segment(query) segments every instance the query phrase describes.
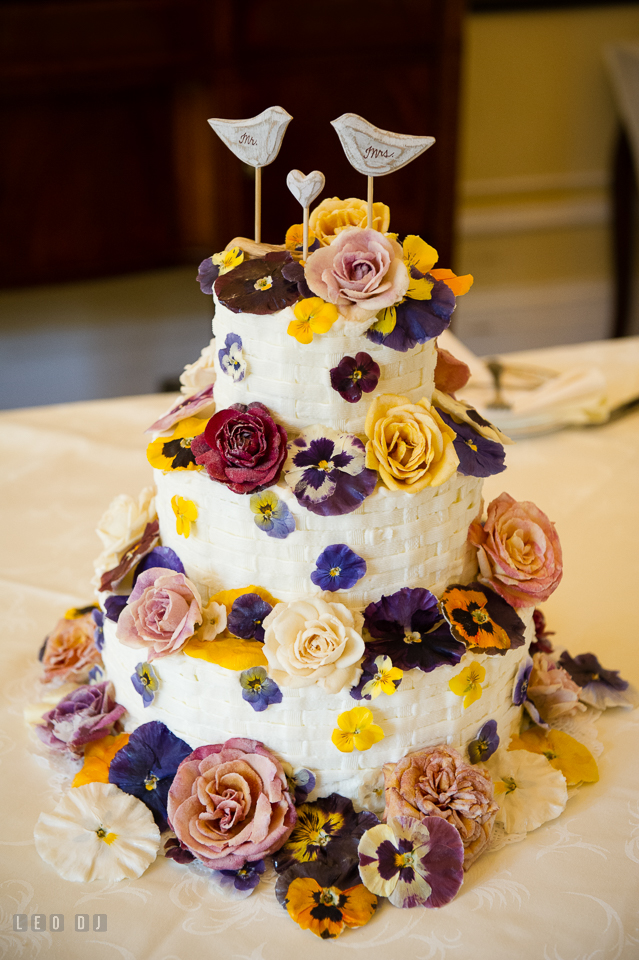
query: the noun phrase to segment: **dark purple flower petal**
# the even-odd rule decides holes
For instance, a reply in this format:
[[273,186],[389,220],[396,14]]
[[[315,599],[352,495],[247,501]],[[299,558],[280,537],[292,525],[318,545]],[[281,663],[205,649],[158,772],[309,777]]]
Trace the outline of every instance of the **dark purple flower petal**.
[[197,280],[200,286],[201,290],[204,294],[212,294],[213,290],[213,285],[219,274],[219,265],[213,263],[212,258],[208,257],[200,264],[198,269]]
[[[94,640],[96,648],[100,651],[102,651],[104,644],[104,633],[103,629],[104,623],[104,612],[98,608],[92,608],[92,616],[95,623]],[[42,652],[44,654],[44,646]]]
[[302,768],[291,775],[286,774],[289,791],[294,798],[295,805],[298,806],[305,802],[310,793],[315,789],[316,779],[312,772],[306,768]]
[[331,386],[348,402],[353,403],[358,402],[361,398],[363,393],[371,393],[375,388],[379,380],[380,372],[379,366],[366,352],[358,352],[355,358],[348,356],[343,357],[338,366],[330,370]]
[[263,642],[264,636],[263,621],[273,608],[257,594],[253,593],[240,595],[235,601],[228,617],[227,625],[228,631],[240,638],[248,640],[254,639]]
[[481,728],[478,733],[476,738],[468,744],[468,752],[471,763],[474,764],[485,761],[494,753],[498,746],[500,741],[497,731],[497,722],[493,719],[489,719]]
[[480,435],[468,424],[456,422],[450,415],[439,409],[438,413],[445,423],[453,429],[456,435],[453,445],[458,455],[459,461],[458,472],[463,475],[483,478],[497,474],[506,470],[504,449],[501,444],[485,438]]
[[180,864],[188,864],[193,862],[197,858],[175,837],[167,840],[164,847],[164,854],[165,858],[169,858]]
[[316,561],[317,569],[311,573],[311,581],[317,586],[324,590],[333,591],[352,588],[366,573],[366,562],[345,544],[334,544],[325,548]]
[[116,567],[102,574],[99,587],[100,592],[111,592],[115,589],[138,562],[143,557],[155,547],[159,539],[159,523],[157,519],[146,524],[142,537],[129,547],[120,560]]
[[598,683],[616,690],[624,690],[628,689],[628,682],[619,677],[619,672],[603,668],[594,654],[590,653],[581,654],[573,658],[564,650],[559,659],[559,665],[567,671],[575,683],[582,687],[586,687],[593,683]]
[[104,604],[107,618],[115,622],[117,622],[121,613],[128,601],[130,595],[111,595],[105,599]]
[[[282,269],[282,275],[284,279],[290,282],[296,283],[299,295],[299,299],[307,299],[315,296],[308,286],[305,278],[304,269],[300,261],[292,260],[292,262],[285,265]],[[309,254],[320,246],[317,239],[309,249]]]
[[535,640],[529,645],[529,651],[531,655],[538,652],[549,654],[553,652],[553,646],[548,637],[555,635],[553,631],[546,630],[546,621],[543,612],[536,607],[533,613],[533,618],[535,630]]
[[385,336],[377,331],[369,329],[366,334],[367,338],[374,343],[383,345],[400,352],[406,352],[417,344],[426,342],[442,333],[449,325],[455,305],[455,296],[444,281],[434,280],[430,300],[416,300],[407,298],[396,307],[396,324],[394,330]]
[[109,782],[139,799],[149,807],[160,830],[167,829],[167,798],[171,784],[180,764],[193,751],[187,743],[174,735],[164,724],[157,720],[140,726],[132,733],[128,742],[115,756],[109,768]]
[[264,860],[259,860],[248,862],[242,867],[237,870],[226,870],[216,871],[220,878],[222,886],[231,886],[240,891],[252,890],[259,884],[261,876],[265,870],[265,864]]
[[141,573],[151,568],[160,567],[172,570],[179,573],[185,574],[185,569],[179,557],[171,548],[164,546],[158,546],[153,549],[136,567],[133,579],[134,586]]
[[274,251],[261,258],[246,260],[231,271],[217,278],[214,287],[218,300],[234,313],[250,313],[258,315],[265,315],[275,313],[296,302],[299,297],[297,282],[287,281],[282,272],[284,267],[293,261],[290,253]]
[[79,686],[59,702],[54,709],[44,714],[43,723],[35,727],[37,736],[48,746],[59,751],[68,750],[77,755],[81,754],[86,744],[110,734],[116,724],[125,712],[125,708],[115,702],[115,689],[112,682],[106,681],[98,684]]
[[527,656],[520,665],[515,681],[512,697],[513,703],[518,706],[522,705],[527,698],[527,693],[529,681],[533,665],[532,657]]

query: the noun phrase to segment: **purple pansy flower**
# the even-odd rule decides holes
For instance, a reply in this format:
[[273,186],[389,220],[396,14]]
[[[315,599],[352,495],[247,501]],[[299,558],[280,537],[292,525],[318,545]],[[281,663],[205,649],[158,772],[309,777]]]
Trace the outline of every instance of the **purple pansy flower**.
[[468,744],[468,754],[472,764],[486,761],[496,750],[500,741],[497,731],[497,722],[493,719],[489,719],[481,728],[478,733],[476,738]]
[[163,852],[165,857],[171,859],[180,864],[188,864],[193,862],[196,858],[175,836],[166,841]]
[[366,574],[366,562],[345,544],[334,544],[325,548],[316,561],[316,569],[311,574],[311,581],[323,590],[332,591],[351,588]]
[[383,596],[379,601],[369,604],[364,613],[365,620],[364,625],[373,639],[366,644],[372,658],[381,654],[389,656],[394,666],[406,670],[416,668],[428,673],[443,664],[456,665],[466,651],[465,645],[454,638],[448,625],[440,613],[436,596],[424,588],[404,588],[389,596]]
[[483,437],[467,424],[457,422],[448,414],[438,408],[439,414],[446,424],[452,428],[456,435],[453,444],[459,459],[458,472],[463,475],[484,478],[503,472],[506,468],[504,448],[501,444]]
[[167,829],[167,798],[171,784],[180,764],[192,751],[188,744],[176,736],[160,721],[152,721],[138,727],[131,735],[127,744],[118,751],[109,768],[109,782],[142,801],[151,811],[160,830]]
[[43,715],[44,723],[36,726],[36,734],[47,746],[59,751],[68,750],[77,755],[81,755],[87,743],[100,739],[113,732],[113,727],[125,712],[125,708],[116,703],[114,684],[110,681],[92,685],[85,685],[78,687],[58,703],[55,708]]
[[104,619],[105,615],[103,611],[98,608],[92,608],[92,617],[95,623],[94,638],[95,645],[98,650],[102,651],[104,644]]
[[240,596],[234,602],[227,621],[227,629],[234,635],[246,640],[256,640],[263,643],[264,637],[263,621],[273,608],[256,593],[248,593]]
[[302,768],[289,775],[285,767],[285,771],[290,794],[293,796],[295,805],[298,806],[305,802],[315,787],[316,781],[315,775],[308,769]]
[[265,668],[260,665],[242,671],[239,678],[242,689],[242,698],[249,703],[256,712],[263,712],[269,705],[282,702],[282,694],[278,685],[268,676]]
[[512,702],[518,706],[522,705],[527,698],[527,693],[529,681],[533,665],[533,660],[528,654],[521,663],[518,670],[513,687]]
[[246,373],[247,365],[242,353],[242,338],[237,334],[231,332],[226,335],[224,348],[218,351],[218,356],[221,369],[227,375],[235,382],[241,382],[244,378]]
[[371,393],[378,384],[380,373],[380,367],[367,352],[358,352],[354,358],[349,356],[343,357],[337,367],[332,368],[330,372],[331,384],[334,390],[338,392],[343,399],[350,403],[357,403],[361,398],[363,393]]
[[[309,287],[306,281],[303,265],[298,261],[293,259],[282,268],[282,275],[287,281],[297,284],[299,299],[307,299],[315,296]],[[316,240],[311,248],[309,248],[309,254],[313,250],[318,248],[319,242]]]
[[372,828],[361,838],[358,849],[360,874],[365,887],[377,896],[386,896],[395,907],[410,908],[418,906],[440,907],[451,901],[457,893],[463,880],[464,849],[460,835],[456,828],[444,818],[429,816],[420,821],[411,817],[389,817],[388,822]]
[[180,559],[175,551],[171,548],[164,546],[159,546],[152,549],[148,555],[141,560],[136,568],[133,579],[134,586],[139,576],[148,569],[155,568],[163,568],[172,570],[178,573],[185,574],[185,569]]
[[103,682],[105,678],[105,674],[104,671],[100,665],[96,664],[90,669],[88,676],[88,680],[90,685],[94,685]]
[[200,414],[208,407],[212,407],[214,389],[213,384],[209,384],[196,393],[188,397],[183,397],[165,414],[146,429],[145,433],[167,433],[180,421]]
[[[361,664],[362,670],[362,674],[357,685],[351,688],[350,693],[351,697],[357,700],[365,699],[370,701],[373,697],[373,693],[362,693],[367,684],[378,676],[380,672],[380,662],[383,663],[384,654],[371,652],[369,651],[373,644],[367,644],[368,652]],[[395,689],[398,689],[402,681],[402,676],[391,681]]]
[[222,888],[231,887],[237,892],[248,897],[259,883],[261,876],[265,870],[265,863],[263,859],[251,862],[246,862],[243,866],[236,870],[229,870],[213,871]]
[[212,294],[213,290],[213,284],[219,275],[220,267],[219,263],[214,263],[212,257],[208,257],[201,262],[198,269],[197,280],[200,286],[201,290],[204,294]]
[[299,503],[311,512],[323,516],[334,516],[349,513],[357,509],[365,498],[373,492],[378,476],[376,471],[365,467],[365,449],[363,443],[354,435],[342,434],[327,427],[311,426],[288,445],[288,458],[284,466],[285,480],[294,493]]
[[265,315],[275,313],[296,302],[299,297],[297,282],[291,282],[283,275],[283,270],[293,259],[290,253],[275,251],[266,254],[263,258],[246,260],[234,269],[215,280],[214,287],[218,300],[234,313],[249,313],[259,315]]
[[104,602],[105,610],[105,617],[113,621],[117,622],[123,609],[124,609],[128,602],[129,594],[124,595],[112,595],[107,597]]
[[142,696],[144,708],[148,707],[153,702],[156,693],[159,687],[159,679],[152,665],[146,661],[136,664],[135,673],[130,677],[135,690]]
[[603,668],[594,654],[590,653],[582,654],[572,658],[567,651],[563,651],[558,662],[568,673],[574,682],[582,688],[579,697],[581,701],[603,711],[609,707],[624,706],[633,707],[637,705],[637,695],[629,683],[621,678],[618,671]]
[[406,299],[396,306],[396,323],[394,328],[389,334],[384,334],[373,326],[365,334],[372,343],[381,344],[397,351],[404,352],[441,334],[449,325],[455,305],[455,296],[445,282],[423,274],[412,266],[411,273],[414,279],[420,279],[426,276],[433,282],[430,300]]
[[284,501],[279,499],[273,490],[269,489],[252,495],[250,501],[250,509],[255,514],[254,521],[258,528],[263,531],[270,537],[280,539],[286,539],[295,529],[295,519],[288,506]]

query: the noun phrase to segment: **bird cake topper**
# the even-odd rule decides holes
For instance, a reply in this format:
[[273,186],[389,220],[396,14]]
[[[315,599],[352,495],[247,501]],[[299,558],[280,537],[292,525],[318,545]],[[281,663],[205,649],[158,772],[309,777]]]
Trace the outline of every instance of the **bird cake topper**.
[[267,109],[257,116],[243,120],[227,120],[215,118],[207,120],[211,127],[230,150],[243,162],[255,168],[255,242],[259,243],[261,239],[261,168],[273,162],[278,155],[286,129],[293,116],[278,105]]
[[337,133],[348,160],[355,169],[368,178],[367,223],[372,226],[373,186],[373,177],[390,174],[408,164],[435,143],[435,138],[427,136],[415,136],[398,134],[378,128],[354,113],[346,113],[331,122]]

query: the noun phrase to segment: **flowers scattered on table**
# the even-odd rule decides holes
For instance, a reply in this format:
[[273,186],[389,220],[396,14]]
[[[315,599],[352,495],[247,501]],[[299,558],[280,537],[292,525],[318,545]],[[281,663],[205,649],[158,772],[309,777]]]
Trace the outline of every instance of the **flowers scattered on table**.
[[371,638],[367,645],[370,656],[383,655],[390,657],[395,667],[405,670],[416,668],[429,673],[442,664],[453,665],[457,664],[466,650],[466,646],[452,636],[449,626],[440,614],[437,599],[431,592],[423,588],[405,588],[368,605],[364,612],[364,625]]
[[141,695],[143,702],[145,708],[151,705],[159,688],[159,679],[152,665],[147,662],[141,662],[136,665],[134,674],[132,674],[131,679],[133,686],[137,693]]
[[456,695],[464,698],[463,706],[464,710],[482,697],[482,684],[485,679],[486,673],[485,667],[477,661],[474,661],[449,680],[449,688]]
[[161,568],[151,568],[141,574],[118,621],[116,635],[121,642],[132,647],[146,647],[149,661],[178,652],[194,633],[197,625],[202,622],[202,602],[198,591],[194,584],[182,574]]
[[283,427],[277,425],[263,404],[255,402],[248,405],[238,404],[217,412],[208,422],[205,432],[194,441],[193,450],[197,464],[204,466],[212,479],[225,484],[229,489],[238,494],[253,493],[277,482],[287,453],[287,434]]
[[245,377],[247,368],[247,364],[242,352],[242,338],[237,334],[231,332],[226,335],[224,348],[218,351],[218,355],[220,366],[223,372],[232,379],[233,382],[241,382]]
[[523,834],[536,829],[544,823],[557,817],[562,813],[568,799],[566,781],[561,772],[553,768],[546,757],[521,749],[511,751],[500,750],[488,761],[488,768],[495,784],[495,798],[499,805],[498,820],[502,822],[507,833]]
[[504,448],[501,444],[481,436],[475,428],[465,423],[459,423],[441,409],[438,416],[455,432],[454,447],[459,459],[458,471],[463,475],[485,478],[502,472],[506,469]]
[[531,502],[517,502],[508,493],[503,493],[489,504],[485,524],[474,521],[469,528],[469,539],[477,548],[480,571],[479,580],[489,586],[514,607],[530,606],[547,599],[557,587],[561,579],[563,571],[561,546],[554,526],[545,514]]
[[224,275],[217,278],[214,284],[215,293],[219,301],[234,313],[247,313],[261,316],[275,313],[294,303],[298,298],[297,284],[287,280],[283,274],[283,268],[294,260],[288,251],[276,251],[267,253],[264,257],[246,260]]
[[51,710],[44,714],[42,723],[35,728],[37,736],[48,746],[57,751],[67,750],[76,755],[82,755],[85,745],[94,740],[99,740],[108,734],[112,733],[115,725],[125,712],[125,708],[116,702],[114,685],[110,680],[99,684],[79,686],[66,696]]
[[258,593],[244,593],[235,600],[227,620],[227,628],[231,634],[246,640],[255,640],[263,642],[264,638],[264,631],[263,622],[273,608],[272,604],[266,601]]
[[288,325],[287,333],[302,344],[312,343],[314,334],[320,335],[329,331],[338,318],[337,308],[332,303],[327,303],[319,297],[310,297],[298,301],[293,308],[294,318]]
[[439,817],[449,821],[459,833],[464,847],[464,870],[468,869],[486,847],[490,839],[498,807],[493,798],[493,783],[484,769],[467,764],[455,749],[445,746],[433,746],[417,752],[404,758],[397,763],[384,764],[386,795],[385,818],[409,816],[421,821],[425,817]]
[[401,683],[403,676],[403,670],[394,666],[390,656],[380,655],[374,658],[369,654],[362,663],[362,675],[357,686],[351,689],[350,693],[353,698],[370,700],[377,698],[382,692],[389,696],[394,694]]
[[251,511],[255,514],[254,521],[257,527],[270,537],[280,539],[286,539],[295,529],[295,519],[287,504],[277,496],[275,492],[269,489],[252,495],[249,503]]
[[213,285],[218,276],[222,276],[228,273],[243,262],[244,258],[244,253],[238,246],[223,251],[206,258],[200,265],[198,271],[197,280],[203,293],[211,295],[213,291]]
[[102,663],[101,655],[96,642],[96,626],[92,607],[88,612],[78,617],[70,618],[65,617],[60,619],[45,641],[41,658],[43,666],[43,682],[59,685],[70,681],[79,682],[86,682],[93,666]]
[[446,588],[441,599],[441,610],[449,625],[454,636],[471,650],[491,655],[504,654],[507,650],[521,647],[525,641],[525,625],[513,608],[497,594],[484,588],[479,582],[473,582],[467,585],[453,584]]
[[171,407],[169,411],[147,428],[146,433],[166,433],[182,420],[193,417],[197,414],[199,419],[203,419],[209,416],[214,412],[215,406],[213,398],[213,384],[209,383],[190,395],[180,399]]
[[193,470],[197,469],[194,451],[192,449],[193,440],[205,430],[208,420],[196,417],[189,417],[179,421],[170,437],[159,437],[149,443],[147,450],[147,458],[152,467],[165,471],[174,470]]
[[227,870],[213,871],[213,874],[223,891],[229,892],[232,890],[235,899],[243,899],[251,895],[259,883],[262,875],[266,868],[265,861],[261,859],[247,864],[235,870]]
[[500,740],[497,730],[497,722],[493,719],[489,719],[481,728],[478,733],[476,738],[468,744],[468,754],[472,764],[483,762],[489,758],[496,750],[499,744]]
[[176,532],[179,536],[183,536],[188,539],[191,532],[191,524],[197,520],[198,516],[198,507],[193,501],[183,498],[176,494],[171,498],[171,504],[176,520]]
[[331,739],[333,744],[343,753],[352,753],[354,749],[361,751],[365,751],[384,738],[385,734],[381,727],[373,722],[373,713],[368,707],[360,706],[341,713],[337,719],[338,727],[334,729]]
[[308,257],[305,269],[306,280],[313,293],[330,303],[336,305],[341,315],[350,321],[362,321],[368,319],[380,310],[395,303],[403,297],[409,287],[409,275],[403,261],[402,250],[396,240],[384,236],[375,230],[354,227],[343,231],[327,246],[322,246]]
[[528,689],[528,699],[532,701],[537,708],[542,719],[550,724],[561,717],[572,716],[579,712],[583,712],[587,709],[580,701],[581,689],[571,678],[569,674],[550,657],[542,653],[536,653],[533,657],[533,666],[529,680]]
[[122,556],[115,567],[104,572],[99,580],[99,591],[113,591],[122,583],[132,569],[137,568],[138,564],[154,549],[159,540],[159,521],[155,519],[147,524],[141,538],[130,546]]
[[366,466],[379,472],[380,478],[389,489],[404,492],[416,493],[428,486],[439,486],[455,473],[459,461],[453,442],[455,435],[452,429],[444,423],[434,407],[424,398],[414,405],[406,396],[382,395],[374,398],[369,408],[364,429],[368,438],[366,446]]
[[83,767],[75,776],[72,782],[72,787],[76,788],[92,782],[109,783],[109,770],[110,764],[117,752],[128,743],[129,734],[121,733],[116,735],[107,735],[99,740],[91,742],[85,745]]
[[537,727],[533,727],[512,738],[508,750],[524,750],[543,755],[550,763],[552,767],[560,771],[565,778],[568,787],[580,785],[585,782],[597,782],[599,778],[598,768],[595,760],[588,748],[564,731],[551,729],[547,730]]
[[390,222],[390,210],[387,205],[377,202],[373,203],[373,223],[369,225],[367,218],[367,205],[366,201],[353,198],[342,200],[335,197],[323,199],[313,210],[310,215],[309,224],[321,246],[329,246],[343,231],[353,227],[365,228],[371,226],[374,230],[384,234],[388,231]]
[[269,674],[280,687],[301,687],[318,683],[329,693],[337,693],[356,684],[361,674],[359,663],[366,649],[361,634],[361,616],[340,603],[327,601],[317,596],[310,596],[305,599],[286,603],[277,603],[264,622],[264,652],[268,660]]
[[225,869],[236,870],[277,850],[286,842],[296,822],[296,813],[280,761],[258,741],[233,737],[225,743],[201,747],[191,753],[179,766],[168,795],[168,818],[179,841],[207,866],[217,870]]
[[282,702],[282,694],[276,683],[268,677],[266,670],[263,666],[256,666],[242,672],[239,678],[242,689],[242,698],[249,703],[256,712],[262,712],[270,705]]
[[361,877],[367,889],[378,896],[387,897],[394,906],[402,908],[424,907],[442,907],[455,897],[463,881],[464,850],[459,832],[447,820],[434,816],[429,816],[422,820],[406,816],[390,816],[386,824],[379,824],[365,833],[359,844],[359,861]]
[[121,558],[131,546],[141,539],[148,524],[157,519],[157,513],[155,507],[155,487],[144,487],[137,499],[124,494],[118,495],[111,503],[100,519],[96,532],[103,545],[103,551],[94,563],[96,578],[95,585],[99,585],[99,579],[105,571],[111,570],[119,564]]
[[325,548],[316,561],[316,568],[311,574],[311,581],[325,591],[334,591],[351,589],[366,573],[366,562],[345,544],[333,544]]
[[633,707],[637,705],[637,696],[635,691],[630,687],[629,683],[621,678],[618,671],[603,668],[594,654],[588,653],[579,655],[573,658],[565,651],[559,656],[558,665],[566,671],[574,682],[580,687],[579,697],[582,702],[601,710],[616,706]]
[[308,864],[279,875],[276,886],[276,897],[292,918],[302,929],[309,930],[323,940],[338,938],[346,927],[355,928],[363,926],[370,920],[377,907],[377,897],[366,889],[362,883],[356,882],[351,886],[347,885],[354,880],[351,870],[346,880],[339,864]]
[[355,357],[344,356],[338,365],[330,370],[331,385],[334,390],[338,392],[343,399],[350,403],[357,403],[361,398],[363,393],[367,394],[373,391],[378,383],[380,375],[380,367],[367,352],[358,352]]
[[191,746],[176,736],[161,722],[153,721],[141,725],[130,735],[128,743],[114,756],[109,769],[109,781],[125,792],[136,797],[150,809],[160,830],[167,830],[167,799],[170,786],[181,762],[191,754]]
[[299,503],[311,512],[323,516],[332,516],[350,513],[359,507],[363,500],[373,492],[377,481],[377,473],[365,466],[365,452],[363,443],[355,436],[338,432],[327,427],[313,426],[303,431],[301,435],[288,444],[288,458],[283,469],[286,483],[293,491]]
[[35,846],[40,856],[64,879],[77,882],[100,880],[112,882],[140,877],[156,857],[160,842],[160,833],[147,807],[138,800],[109,783],[92,782],[68,791],[52,813],[41,813],[34,831]]

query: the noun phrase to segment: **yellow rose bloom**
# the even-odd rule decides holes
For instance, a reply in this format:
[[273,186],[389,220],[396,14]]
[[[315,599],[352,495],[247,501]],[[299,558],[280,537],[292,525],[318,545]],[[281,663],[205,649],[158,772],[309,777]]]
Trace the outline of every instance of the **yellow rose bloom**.
[[457,471],[459,460],[454,448],[455,433],[441,418],[434,407],[424,398],[416,404],[404,396],[383,395],[375,398],[369,409],[365,425],[365,432],[368,437],[365,466],[378,471],[383,482],[389,489],[413,493],[418,492],[428,486],[440,486]]
[[[336,197],[325,199],[310,213],[309,226],[319,241],[321,246],[328,246],[342,230],[352,227],[368,228],[366,201],[353,198],[342,200]],[[390,210],[388,206],[382,203],[373,203],[373,222],[372,227],[382,233],[388,233],[390,219]]]

